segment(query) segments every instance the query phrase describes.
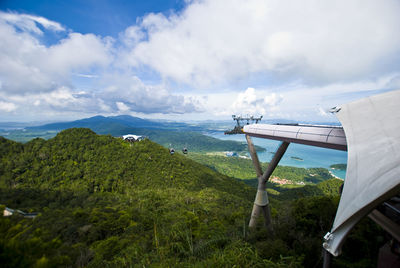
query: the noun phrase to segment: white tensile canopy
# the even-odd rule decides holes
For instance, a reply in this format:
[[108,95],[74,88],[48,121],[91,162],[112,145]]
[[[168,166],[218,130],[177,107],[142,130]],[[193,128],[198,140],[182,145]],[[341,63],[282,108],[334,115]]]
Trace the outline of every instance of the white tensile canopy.
[[337,115],[344,129],[347,141],[348,157],[346,177],[342,194],[332,229],[325,237],[324,248],[335,256],[340,254],[342,244],[348,233],[359,220],[368,214],[381,203],[400,192],[400,90],[397,90],[359,100],[342,106]]

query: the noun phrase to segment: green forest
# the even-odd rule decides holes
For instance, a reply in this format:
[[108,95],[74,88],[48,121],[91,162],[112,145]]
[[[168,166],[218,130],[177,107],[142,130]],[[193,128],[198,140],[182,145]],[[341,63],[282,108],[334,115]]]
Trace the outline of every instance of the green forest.
[[[192,153],[188,156],[192,159],[228,176],[238,178],[244,180],[252,179],[256,177],[253,165],[251,160],[237,157],[227,157],[219,155],[208,155],[197,153]],[[299,182],[303,181],[309,183],[316,183],[333,178],[330,174],[327,169],[321,168],[312,168],[308,169],[286,166],[278,166],[272,175],[275,176],[285,178],[294,182]],[[269,163],[262,163],[262,169],[265,170]]]
[[[342,182],[332,178],[325,169],[299,169],[288,167],[279,167],[274,175],[296,181],[305,181],[306,185],[302,187],[282,187],[269,183],[273,223],[273,232],[263,229],[261,220],[257,228],[249,230],[247,226],[255,194],[254,177],[249,160],[194,154],[185,155],[178,153],[170,156],[168,149],[149,139],[131,144],[109,135],[98,135],[89,129],[73,128],[65,130],[48,140],[37,138],[23,144],[0,137],[0,209],[9,208],[38,213],[35,218],[25,218],[17,214],[7,217],[0,217],[0,262],[3,267],[241,267],[320,267],[322,263],[322,240],[326,232],[330,230],[339,200],[338,188]],[[343,248],[343,254],[332,262],[335,267],[375,267],[378,249],[384,242],[383,232],[372,221],[365,219],[354,228]]]
[[347,168],[347,164],[334,164],[330,166],[330,168],[335,169],[342,170],[346,170]]

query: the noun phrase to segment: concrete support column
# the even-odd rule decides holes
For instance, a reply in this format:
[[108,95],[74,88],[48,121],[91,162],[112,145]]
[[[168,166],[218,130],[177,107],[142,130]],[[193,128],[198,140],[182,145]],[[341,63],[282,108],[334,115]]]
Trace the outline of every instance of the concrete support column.
[[282,143],[276,152],[267,169],[263,174],[259,160],[250,136],[246,135],[246,139],[248,144],[249,151],[257,174],[258,180],[258,187],[256,196],[249,224],[249,227],[252,228],[256,226],[256,221],[258,217],[262,214],[264,218],[264,226],[271,230],[271,216],[269,204],[268,195],[266,191],[266,183],[271,175],[278,164],[283,155],[286,151],[288,147],[289,143],[287,142],[282,142]]

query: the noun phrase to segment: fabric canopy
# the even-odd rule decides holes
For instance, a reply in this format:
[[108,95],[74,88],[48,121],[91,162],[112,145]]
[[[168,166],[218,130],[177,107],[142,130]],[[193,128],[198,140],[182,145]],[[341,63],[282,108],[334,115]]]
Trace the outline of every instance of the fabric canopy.
[[348,157],[346,177],[342,194],[331,232],[325,236],[324,248],[335,256],[340,254],[342,244],[348,233],[359,220],[368,214],[381,203],[396,194],[400,192],[400,90],[397,90],[366,98],[342,106],[336,114],[344,129],[347,141]]

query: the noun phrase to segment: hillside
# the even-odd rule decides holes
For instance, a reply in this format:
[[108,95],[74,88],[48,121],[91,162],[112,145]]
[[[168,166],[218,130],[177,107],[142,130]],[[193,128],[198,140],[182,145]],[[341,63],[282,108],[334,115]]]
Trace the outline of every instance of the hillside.
[[[151,178],[152,183],[162,187],[183,187],[187,189],[197,190],[206,185],[220,187],[219,190],[227,189],[227,178],[179,154],[171,156],[168,150],[149,140],[131,144],[110,136],[100,136],[88,129],[70,129],[60,132],[56,137],[49,140],[35,139],[23,145],[2,138],[3,162],[2,167],[6,170],[11,170],[13,165],[18,164],[18,171],[3,175],[1,180],[2,186],[21,187],[34,184],[41,188],[61,189],[66,187],[72,190],[85,190],[89,192],[100,191],[115,191],[123,193],[126,187],[139,187],[147,186],[146,178]],[[211,182],[208,178],[214,178]],[[237,187],[240,193],[241,187]]]
[[[92,267],[150,266],[157,267],[311,267],[320,263],[322,237],[330,228],[337,205],[337,197],[321,196],[303,198],[292,201],[279,202],[271,197],[275,235],[271,236],[261,229],[249,231],[247,225],[252,207],[255,190],[241,182],[223,175],[180,154],[170,155],[167,149],[149,140],[130,144],[116,138],[98,135],[88,129],[67,129],[50,140],[36,139],[23,145],[0,137],[0,197],[1,211],[6,207],[40,214],[35,219],[25,218],[21,216],[0,217],[0,261],[3,267],[61,267],[65,266]],[[359,230],[370,239],[362,251],[366,257],[377,248],[370,245],[378,231],[369,225]],[[344,265],[360,262],[351,258],[353,251],[349,250],[350,255],[338,259]],[[359,232],[355,231],[354,244],[359,242]]]
[[[294,200],[300,198],[314,196],[338,196],[340,187],[344,182],[334,178],[330,175],[328,170],[323,168],[309,168],[309,169],[285,166],[278,166],[272,175],[272,181],[267,182],[267,188],[270,196],[273,202],[277,201]],[[258,183],[251,159],[246,159],[235,157],[228,157],[217,155],[208,155],[192,153],[188,157],[211,168],[216,171],[225,175],[243,180],[247,184],[256,188]],[[287,182],[289,184],[279,184],[273,182],[279,180]],[[266,170],[268,163],[262,163],[263,170]]]
[[[176,131],[160,131],[154,130],[148,131],[144,130],[144,131],[138,133],[143,133],[143,135],[147,136],[152,140],[166,147],[173,146],[176,150],[180,150],[186,146],[190,152],[219,152],[230,151],[243,152],[247,151],[247,144],[241,142],[226,140],[221,140],[201,134],[196,132]],[[256,151],[264,151],[265,149],[256,145]]]
[[[228,176],[235,177],[240,179],[247,180],[255,178],[255,174],[254,167],[251,160],[237,157],[229,157],[218,155],[207,155],[195,153],[189,155],[190,158]],[[325,180],[333,178],[327,169],[321,168],[309,168],[309,169],[286,166],[278,166],[272,175],[277,177],[284,178],[293,182],[294,183],[303,182],[313,184],[325,181]],[[266,170],[268,163],[261,163],[263,170]]]
[[[84,265],[108,261],[117,262],[122,253],[114,255],[115,251],[130,245],[122,254],[133,254],[143,262],[152,261],[153,255],[157,258],[182,257],[193,253],[194,246],[199,247],[208,241],[232,232],[239,232],[246,217],[246,211],[252,206],[249,200],[253,191],[241,183],[219,174],[181,155],[170,155],[168,150],[148,140],[131,145],[110,136],[99,136],[87,129],[70,129],[60,133],[54,138],[47,141],[36,139],[23,145],[2,138],[0,142],[1,160],[1,186],[0,203],[26,211],[37,211],[41,213],[33,222],[16,218],[2,219],[2,236],[8,240],[1,240],[2,250],[6,252],[9,259],[16,254],[22,254],[25,258],[12,261],[19,266],[31,265],[40,262],[48,262],[54,265],[76,264],[77,260]],[[223,209],[225,203],[237,208],[235,211]],[[10,231],[14,222],[18,222],[20,227]],[[238,223],[229,225],[223,224],[228,219]],[[215,243],[229,243],[225,238]],[[149,253],[148,257],[142,256],[143,250]],[[10,239],[16,242],[11,244],[6,242]],[[159,244],[154,248],[155,238]],[[168,247],[168,255],[164,247]],[[22,248],[29,248],[26,252]]]

